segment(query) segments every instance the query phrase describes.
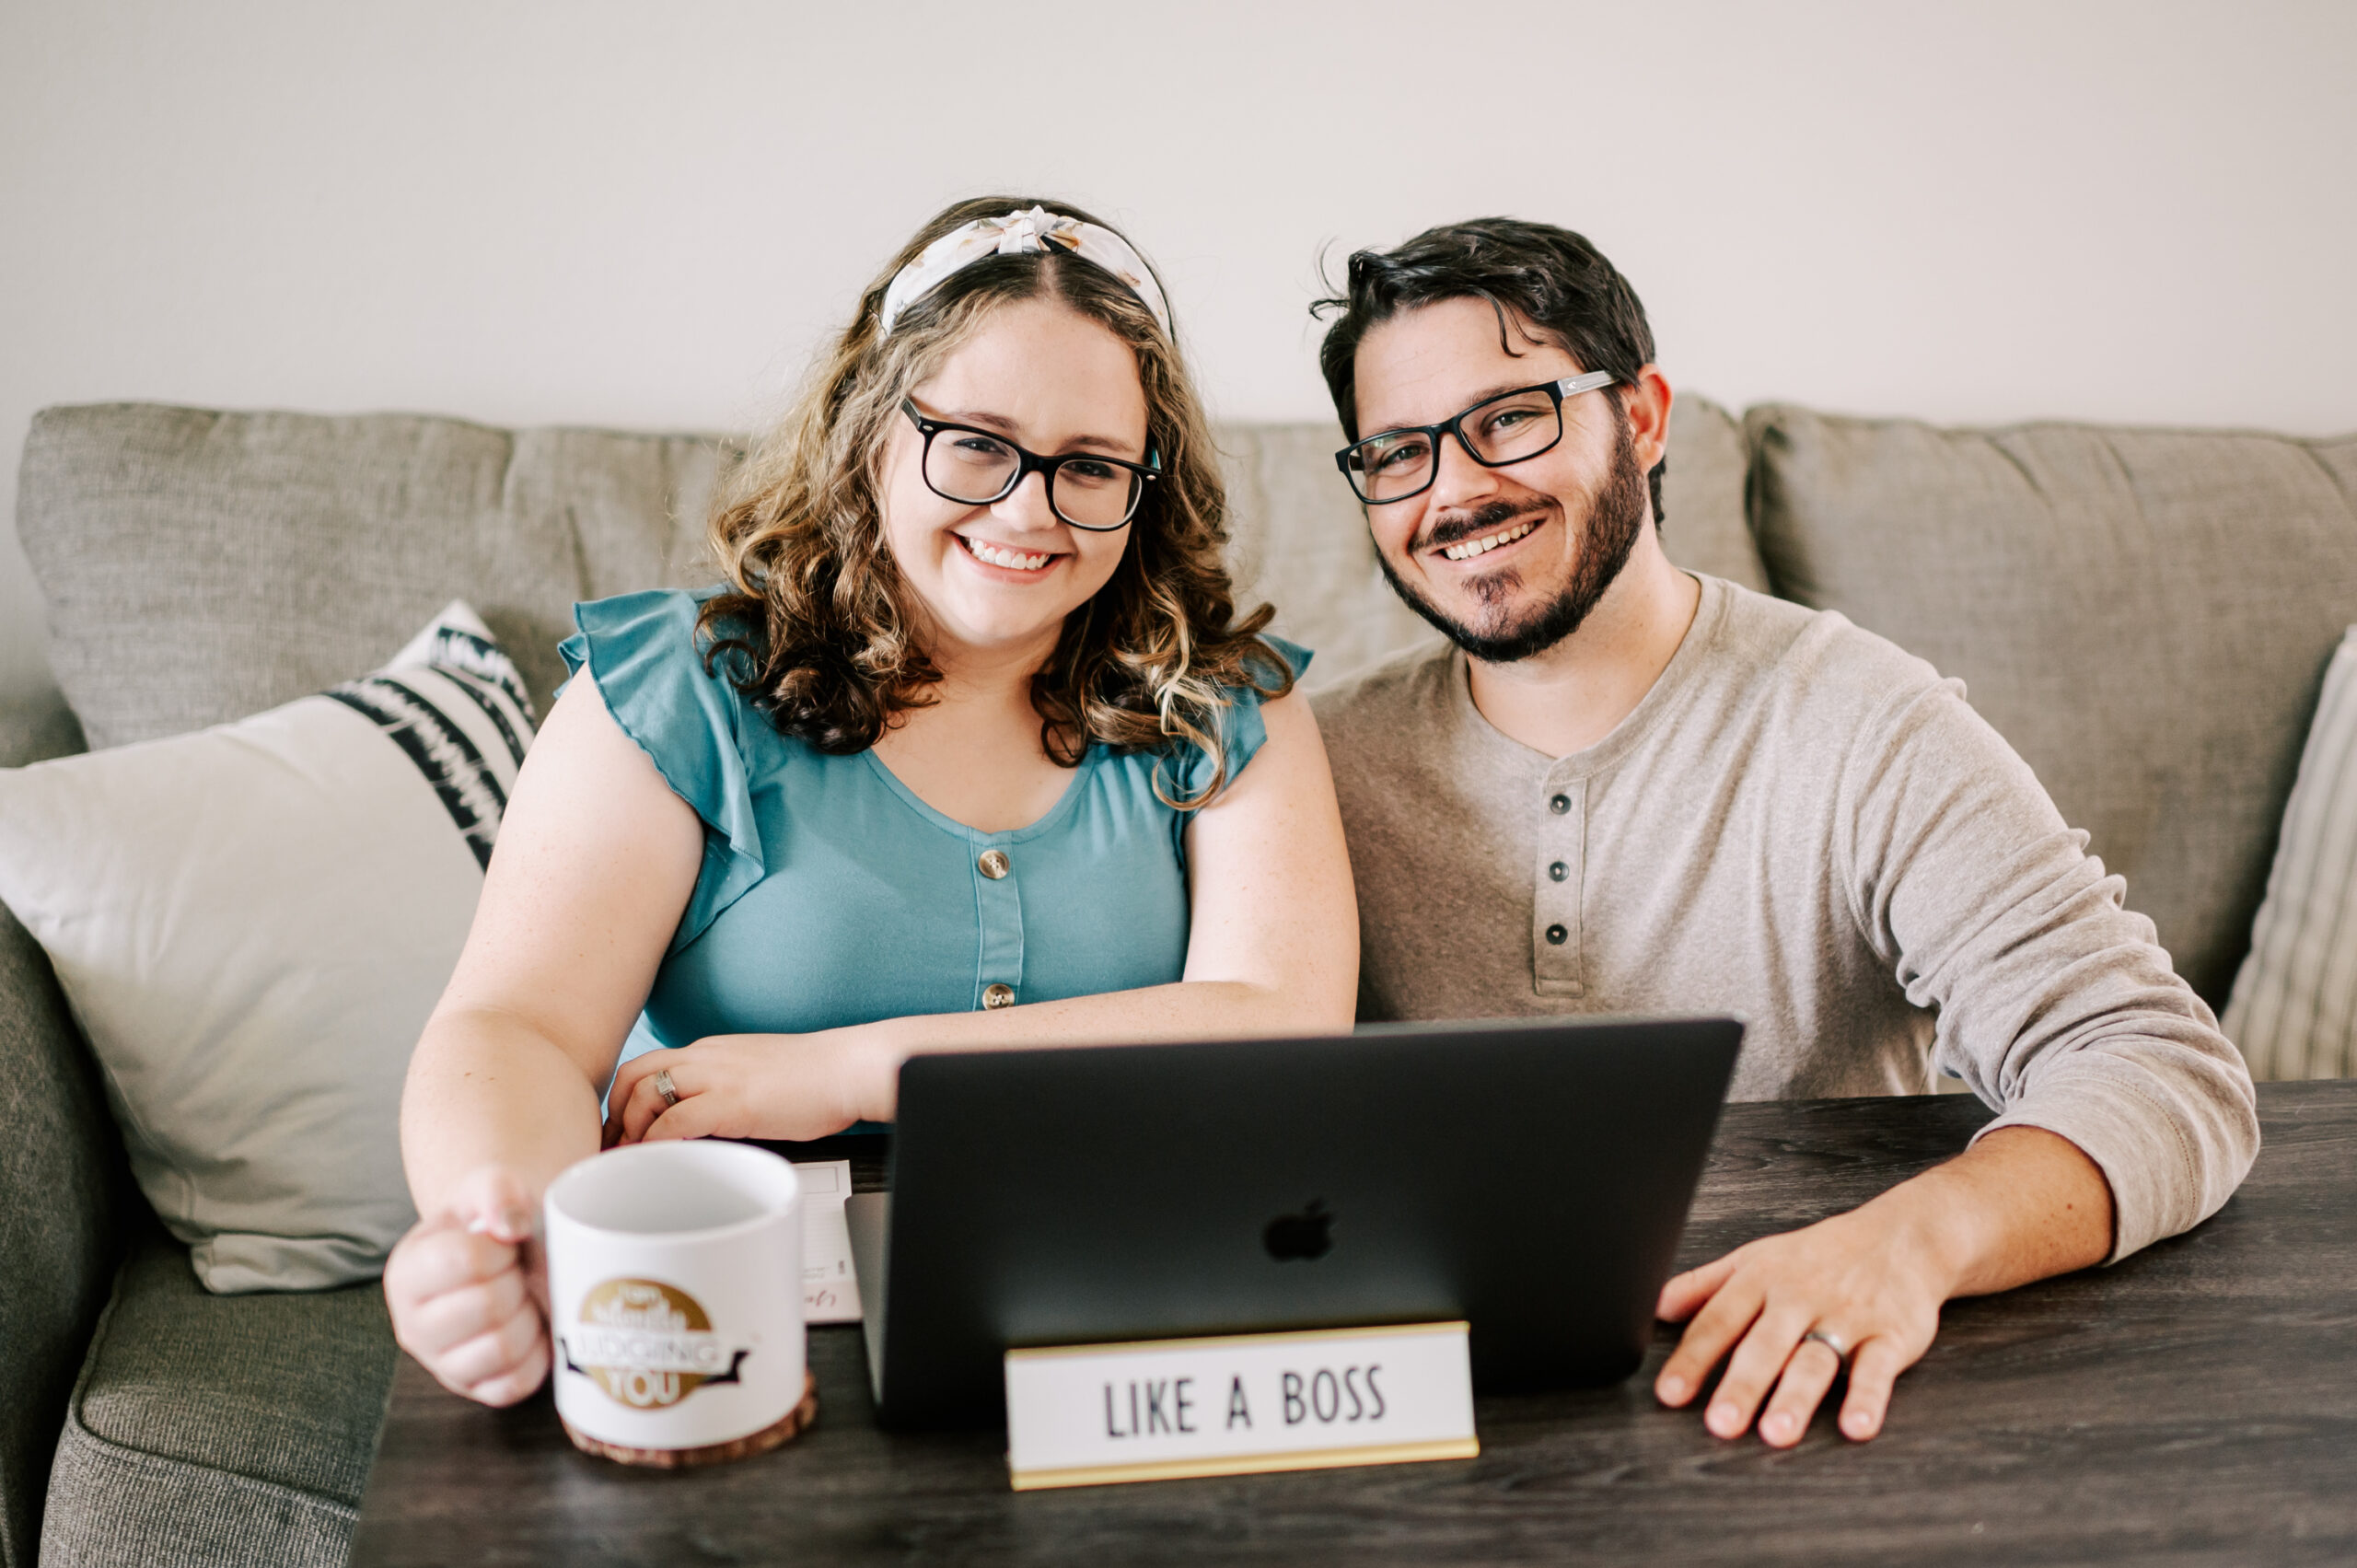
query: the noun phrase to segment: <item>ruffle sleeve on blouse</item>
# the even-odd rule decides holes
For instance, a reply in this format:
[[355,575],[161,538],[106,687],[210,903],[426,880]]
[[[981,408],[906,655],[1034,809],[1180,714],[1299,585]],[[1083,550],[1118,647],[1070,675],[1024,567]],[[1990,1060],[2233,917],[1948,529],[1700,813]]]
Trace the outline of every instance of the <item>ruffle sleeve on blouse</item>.
[[[1233,784],[1267,738],[1261,691],[1251,684],[1222,688],[1229,704],[1218,715],[1228,783]],[[1190,745],[1175,749],[1172,770],[1180,796],[1191,799],[1209,785],[1215,772],[1212,758],[1201,749]],[[1297,680],[1306,672],[1314,656],[1312,651],[1280,638],[1263,634],[1258,640],[1267,652],[1268,667],[1263,675],[1273,678],[1276,659],[1281,658]]]
[[625,595],[575,605],[576,633],[561,644],[561,652],[575,675],[586,668],[615,721],[651,759],[670,788],[694,809],[705,827],[704,863],[669,950],[675,953],[702,933],[717,915],[762,878],[766,865],[741,743],[743,724],[761,721],[725,677],[707,673],[695,632],[700,596],[663,589]]

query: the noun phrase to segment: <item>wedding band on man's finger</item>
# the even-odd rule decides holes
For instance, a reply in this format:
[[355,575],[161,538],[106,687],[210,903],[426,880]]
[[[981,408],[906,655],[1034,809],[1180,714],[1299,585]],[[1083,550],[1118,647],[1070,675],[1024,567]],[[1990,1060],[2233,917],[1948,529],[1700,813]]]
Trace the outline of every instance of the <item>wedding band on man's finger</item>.
[[1802,1336],[1802,1343],[1814,1342],[1824,1345],[1835,1355],[1836,1359],[1846,1366],[1849,1359],[1849,1349],[1839,1336],[1828,1330],[1817,1329],[1812,1329]]

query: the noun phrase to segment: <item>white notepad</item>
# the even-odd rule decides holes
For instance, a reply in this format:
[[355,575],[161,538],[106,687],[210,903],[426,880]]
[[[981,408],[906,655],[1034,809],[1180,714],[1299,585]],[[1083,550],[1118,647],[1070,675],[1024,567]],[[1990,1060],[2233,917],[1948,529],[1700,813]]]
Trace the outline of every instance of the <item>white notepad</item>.
[[803,1264],[806,1324],[859,1322],[863,1312],[842,1204],[853,1189],[848,1160],[795,1163],[803,1205]]

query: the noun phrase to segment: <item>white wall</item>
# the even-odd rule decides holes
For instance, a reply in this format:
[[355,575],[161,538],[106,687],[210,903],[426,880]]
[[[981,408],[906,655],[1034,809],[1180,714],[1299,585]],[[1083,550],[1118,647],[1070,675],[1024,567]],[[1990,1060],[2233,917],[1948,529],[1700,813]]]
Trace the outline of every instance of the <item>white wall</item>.
[[[1580,3],[1052,5],[1042,0],[832,5],[406,0],[391,5],[0,0],[0,483],[11,497],[21,431],[41,404],[112,398],[329,410],[420,409],[501,421],[713,428],[754,421],[890,248],[943,201],[994,187],[1064,193],[1124,224],[1163,270],[1217,413],[1233,418],[1323,418],[1307,302],[1320,247],[1390,242],[1433,222],[1499,211],[1568,224],[1593,236],[1638,284],[1673,379],[1734,404],[1770,398],[1967,422],[2043,415],[2330,431],[2357,427],[2357,13],[2347,0],[2224,4]],[[38,603],[11,530],[0,535],[0,702],[45,683]]]

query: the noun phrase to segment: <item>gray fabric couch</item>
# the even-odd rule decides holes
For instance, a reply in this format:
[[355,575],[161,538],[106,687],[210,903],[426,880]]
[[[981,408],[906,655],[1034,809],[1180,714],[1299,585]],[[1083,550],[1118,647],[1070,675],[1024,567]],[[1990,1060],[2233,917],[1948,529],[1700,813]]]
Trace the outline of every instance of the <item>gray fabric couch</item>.
[[[1674,420],[1664,540],[1681,564],[1845,612],[1956,674],[2096,843],[2204,995],[2220,1004],[2245,947],[2323,667],[2357,608],[2357,442],[2046,425],[1978,433],[1759,407],[1740,422],[1699,398],[1683,400]],[[369,669],[454,596],[475,603],[546,699],[573,601],[656,584],[697,582],[702,500],[737,449],[726,440],[567,431],[508,431],[407,415],[331,418],[111,404],[41,413],[26,444],[17,520],[47,600],[64,708],[0,714],[0,765],[176,733],[251,713]],[[210,1297],[129,1183],[99,1079],[40,949],[4,912],[0,920],[0,1565],[342,1562],[396,1353],[374,1288],[280,1296]],[[1229,428],[1239,579],[1281,608],[1280,629],[1320,650],[1321,681],[1426,634],[1385,589],[1329,456],[1337,433],[1311,425]]]

